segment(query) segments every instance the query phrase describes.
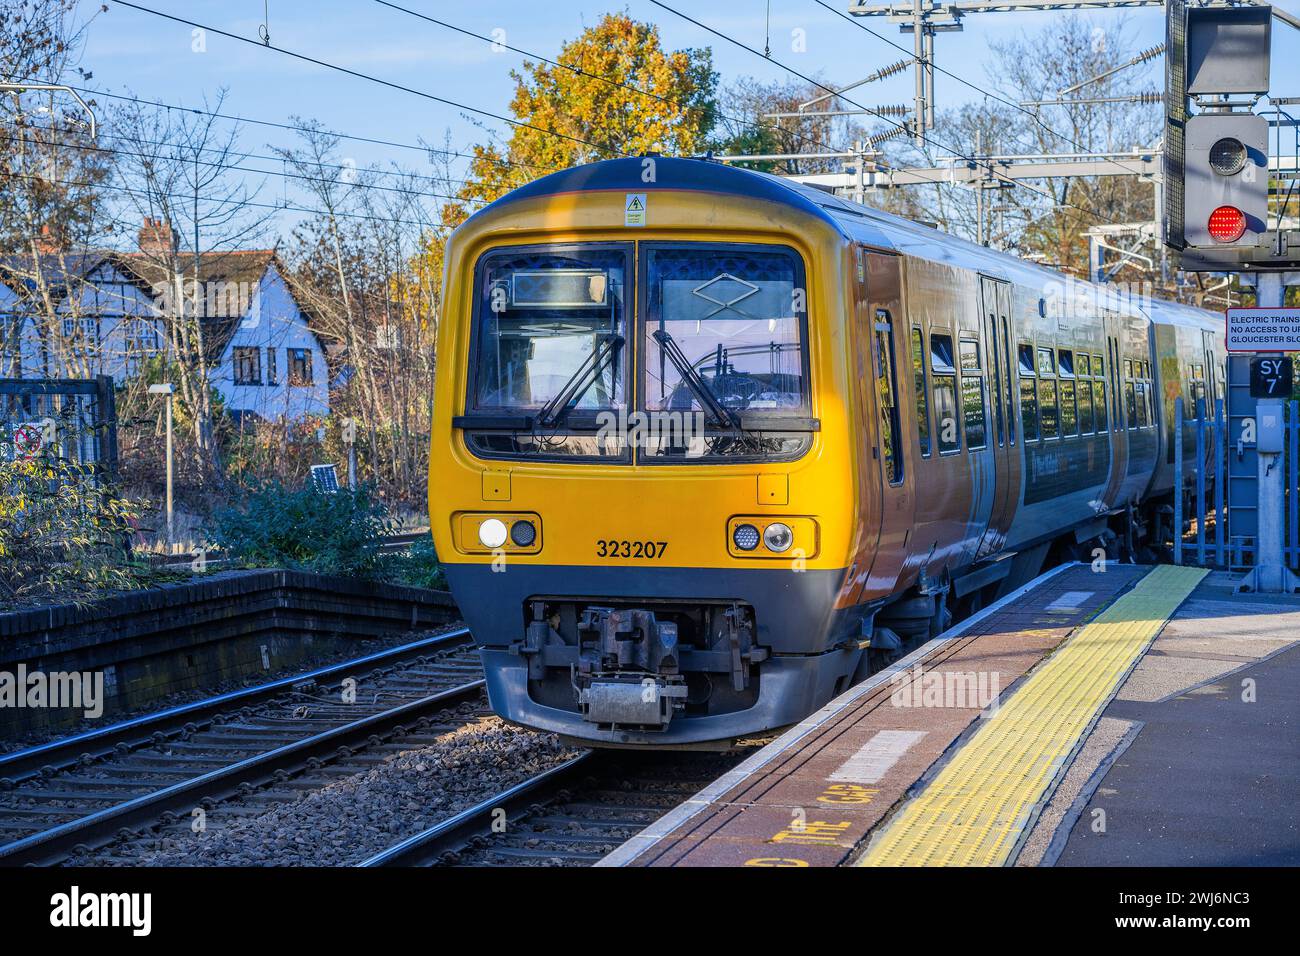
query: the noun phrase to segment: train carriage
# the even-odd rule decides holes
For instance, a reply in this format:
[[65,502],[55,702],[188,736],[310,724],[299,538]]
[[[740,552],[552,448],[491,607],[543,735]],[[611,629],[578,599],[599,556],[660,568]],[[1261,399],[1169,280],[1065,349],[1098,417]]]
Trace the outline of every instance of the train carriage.
[[969,610],[1035,576],[1054,549],[1136,547],[1155,534],[1172,488],[1172,402],[1178,395],[1209,409],[1222,390],[1222,319],[1170,303],[1117,299],[1106,290],[787,180],[705,161],[648,156],[608,161],[559,172],[518,189],[470,218],[448,242],[428,494],[433,536],[454,594],[481,649],[492,706],[509,720],[605,746],[713,746],[794,723],[905,648],[942,628],[954,608]]

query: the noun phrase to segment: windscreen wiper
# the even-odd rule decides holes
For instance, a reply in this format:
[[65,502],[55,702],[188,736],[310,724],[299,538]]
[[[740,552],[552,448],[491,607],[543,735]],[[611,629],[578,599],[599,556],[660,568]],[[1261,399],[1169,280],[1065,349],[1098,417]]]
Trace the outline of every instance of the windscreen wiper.
[[670,334],[664,329],[653,331],[652,335],[681,377],[705,409],[714,419],[716,423],[725,427],[740,428],[740,420],[738,415],[720,403],[707,384],[692,366]]
[[552,427],[560,424],[572,409],[573,405],[600,376],[617,355],[625,340],[622,335],[615,335],[595,348],[552,399],[546,403],[538,413],[537,422],[543,426]]

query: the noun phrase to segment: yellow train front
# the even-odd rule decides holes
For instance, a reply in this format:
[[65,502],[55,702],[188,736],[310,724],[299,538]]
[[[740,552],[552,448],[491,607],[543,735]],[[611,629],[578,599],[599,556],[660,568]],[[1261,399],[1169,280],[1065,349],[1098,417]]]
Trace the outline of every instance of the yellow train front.
[[847,685],[864,660],[860,609],[844,590],[863,520],[853,477],[861,461],[845,400],[857,375],[845,356],[845,297],[852,294],[850,243],[822,209],[772,179],[701,161],[646,157],[612,161],[552,174],[483,209],[455,232],[449,245],[435,402],[429,497],[434,540],[454,594],[481,649],[493,709],[511,721],[599,744],[676,746],[728,740],[795,722]]

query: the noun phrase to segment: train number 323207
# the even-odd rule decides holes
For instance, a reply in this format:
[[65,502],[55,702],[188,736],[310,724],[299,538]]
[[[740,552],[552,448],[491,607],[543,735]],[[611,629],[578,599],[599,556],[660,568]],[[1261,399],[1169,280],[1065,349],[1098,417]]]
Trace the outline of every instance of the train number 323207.
[[667,541],[653,541],[601,539],[596,542],[596,557],[604,558],[662,559],[666,550]]

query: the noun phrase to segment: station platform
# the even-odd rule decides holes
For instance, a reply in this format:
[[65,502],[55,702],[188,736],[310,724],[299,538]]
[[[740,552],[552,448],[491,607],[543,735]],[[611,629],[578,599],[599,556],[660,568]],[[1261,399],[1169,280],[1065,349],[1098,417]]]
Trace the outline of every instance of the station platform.
[[1232,576],[1183,567],[1111,564],[1099,571],[1086,564],[1063,565],[1041,576],[840,696],[602,860],[603,866],[1080,865],[1295,862],[1300,854],[1294,799],[1300,775],[1297,745],[1300,597],[1235,596]]

